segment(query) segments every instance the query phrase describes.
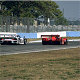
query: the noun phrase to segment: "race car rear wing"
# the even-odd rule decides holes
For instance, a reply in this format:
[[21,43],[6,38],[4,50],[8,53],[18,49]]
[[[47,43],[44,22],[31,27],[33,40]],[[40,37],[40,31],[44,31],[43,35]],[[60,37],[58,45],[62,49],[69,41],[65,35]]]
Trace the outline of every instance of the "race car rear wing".
[[41,35],[41,38],[47,38],[56,37],[60,37],[60,35]]

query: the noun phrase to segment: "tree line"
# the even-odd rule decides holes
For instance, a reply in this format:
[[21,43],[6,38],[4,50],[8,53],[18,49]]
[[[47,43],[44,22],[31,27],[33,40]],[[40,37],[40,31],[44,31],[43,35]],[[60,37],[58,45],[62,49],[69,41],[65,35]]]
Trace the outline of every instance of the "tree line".
[[60,11],[59,6],[53,1],[0,1],[1,7],[0,11],[0,15],[6,16],[21,17],[22,17],[37,18],[42,15],[45,19],[46,18],[54,19],[56,24],[65,24],[63,25],[67,24],[67,20],[68,19],[64,18],[62,11]]

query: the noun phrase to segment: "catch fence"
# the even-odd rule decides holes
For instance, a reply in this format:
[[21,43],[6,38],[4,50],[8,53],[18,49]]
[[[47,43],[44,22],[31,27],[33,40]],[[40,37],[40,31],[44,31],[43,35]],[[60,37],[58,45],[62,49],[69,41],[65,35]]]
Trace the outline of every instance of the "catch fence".
[[58,31],[80,31],[80,22],[79,20],[77,25],[72,23],[73,24],[63,25],[56,25],[54,20],[52,20],[54,21],[50,20],[49,24],[46,18],[46,20],[42,19],[29,18],[25,17],[24,18],[14,17],[9,16],[5,17],[4,16],[0,16],[0,32],[12,32],[23,33],[27,33],[42,32],[51,32],[55,31],[53,32]]

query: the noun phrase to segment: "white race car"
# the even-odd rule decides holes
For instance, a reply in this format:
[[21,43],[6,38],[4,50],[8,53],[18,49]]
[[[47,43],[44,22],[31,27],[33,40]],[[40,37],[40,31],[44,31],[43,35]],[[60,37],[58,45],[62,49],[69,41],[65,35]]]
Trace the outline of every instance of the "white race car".
[[21,38],[20,36],[15,33],[0,33],[0,43],[1,45],[6,44],[26,44],[27,42],[28,41],[24,38]]

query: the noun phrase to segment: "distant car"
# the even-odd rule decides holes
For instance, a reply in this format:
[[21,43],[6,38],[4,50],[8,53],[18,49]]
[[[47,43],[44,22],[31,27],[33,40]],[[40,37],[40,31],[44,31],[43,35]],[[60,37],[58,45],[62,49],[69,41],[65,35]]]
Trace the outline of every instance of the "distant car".
[[67,40],[67,38],[63,38],[59,36],[61,35],[41,35],[42,39],[42,43],[43,45],[50,44],[55,44],[64,45],[68,43]]
[[4,34],[0,34],[0,43],[1,45],[8,44],[26,44],[27,43],[25,38],[21,38],[20,36],[15,33],[2,33]]

